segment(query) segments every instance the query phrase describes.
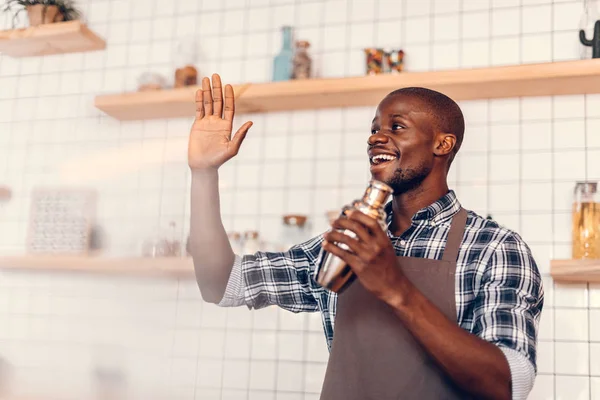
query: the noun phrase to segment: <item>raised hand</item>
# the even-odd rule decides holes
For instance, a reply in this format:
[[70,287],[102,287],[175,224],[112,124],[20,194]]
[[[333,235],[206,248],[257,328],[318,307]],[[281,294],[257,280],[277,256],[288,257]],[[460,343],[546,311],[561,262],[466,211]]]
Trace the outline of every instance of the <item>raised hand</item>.
[[235,102],[233,89],[231,85],[225,85],[225,97],[223,102],[223,94],[221,80],[219,74],[213,74],[212,79],[212,87],[209,79],[205,76],[202,81],[202,88],[196,92],[196,117],[190,132],[188,148],[188,163],[191,169],[216,169],[236,155],[249,129],[252,125],[251,121],[244,123],[238,130],[232,138],[232,131],[235,108]]

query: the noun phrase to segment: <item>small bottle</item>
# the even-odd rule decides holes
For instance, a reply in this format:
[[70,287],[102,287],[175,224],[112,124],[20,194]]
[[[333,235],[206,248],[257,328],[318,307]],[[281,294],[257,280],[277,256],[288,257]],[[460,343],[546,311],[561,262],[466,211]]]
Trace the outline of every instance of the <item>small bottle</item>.
[[307,51],[311,44],[307,41],[297,41],[296,44],[296,52],[293,59],[293,79],[309,79],[311,76],[311,72],[312,60]]
[[289,25],[282,27],[282,48],[279,54],[275,57],[273,67],[273,81],[286,81],[290,79],[292,75],[292,62],[293,58],[292,39],[292,29]]
[[[344,207],[341,214],[344,215],[351,210],[357,210],[378,221],[384,232],[387,228],[386,223],[387,216],[385,212],[384,207],[390,197],[393,193],[393,189],[384,183],[375,180],[371,180],[361,200],[356,200],[349,206]],[[351,268],[342,260],[331,253],[322,250],[320,261],[316,271],[317,279],[317,283],[324,287],[337,293],[340,293],[349,286],[355,277]],[[346,230],[343,233],[352,237],[356,237],[353,232]],[[334,243],[347,251],[348,247],[344,244],[340,244]]]
[[243,254],[254,254],[260,250],[261,245],[259,237],[259,233],[256,231],[248,231],[244,233],[244,237]]
[[232,250],[236,255],[243,255],[243,244],[244,244],[242,240],[241,234],[237,232],[229,232],[228,236]]

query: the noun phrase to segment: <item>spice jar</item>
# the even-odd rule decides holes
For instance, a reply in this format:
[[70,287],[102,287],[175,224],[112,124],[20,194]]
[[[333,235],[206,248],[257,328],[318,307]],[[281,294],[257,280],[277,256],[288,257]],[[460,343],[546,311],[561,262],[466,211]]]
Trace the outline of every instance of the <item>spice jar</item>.
[[574,196],[572,216],[572,257],[575,259],[593,259],[600,258],[600,204],[598,201],[597,182],[577,182],[574,191]]
[[311,71],[312,61],[307,51],[311,44],[307,41],[296,41],[296,51],[293,58],[293,64],[292,79],[309,79],[311,75]]

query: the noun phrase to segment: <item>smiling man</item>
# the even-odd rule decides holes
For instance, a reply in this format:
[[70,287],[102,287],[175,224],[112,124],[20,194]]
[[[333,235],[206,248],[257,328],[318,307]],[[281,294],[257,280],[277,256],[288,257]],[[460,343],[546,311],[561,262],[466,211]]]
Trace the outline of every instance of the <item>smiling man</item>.
[[[540,275],[530,250],[518,234],[461,207],[455,193],[447,187],[447,173],[463,139],[464,121],[459,105],[443,94],[425,88],[404,88],[391,93],[383,99],[377,108],[370,135],[365,135],[372,177],[393,187],[394,195],[387,207],[388,229],[385,233],[379,225],[358,211],[334,221],[332,230],[281,253],[233,254],[220,217],[217,168],[237,154],[252,122],[247,122],[231,137],[235,98],[231,86],[226,85],[224,102],[219,76],[213,74],[212,89],[208,78],[204,78],[196,97],[197,115],[190,134],[188,159],[192,174],[191,244],[197,280],[204,299],[222,306],[246,306],[254,309],[275,305],[294,312],[321,312],[330,357],[321,396],[325,400],[394,399],[462,399],[466,398],[525,399],[532,388],[536,372],[536,350],[538,325],[543,303],[543,289]],[[358,279],[340,295],[318,286],[314,274],[323,248],[349,263]],[[343,228],[355,232],[355,238],[342,234]],[[345,243],[350,250],[344,250],[332,243]]]

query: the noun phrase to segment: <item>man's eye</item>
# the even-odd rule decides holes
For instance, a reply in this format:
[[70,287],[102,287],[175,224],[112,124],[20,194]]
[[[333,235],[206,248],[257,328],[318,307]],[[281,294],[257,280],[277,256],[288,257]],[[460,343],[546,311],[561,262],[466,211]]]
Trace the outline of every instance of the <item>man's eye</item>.
[[371,132],[372,136],[373,135],[379,132],[379,129],[372,129]]
[[405,127],[399,124],[393,124],[392,126],[392,130],[404,129],[403,128]]

